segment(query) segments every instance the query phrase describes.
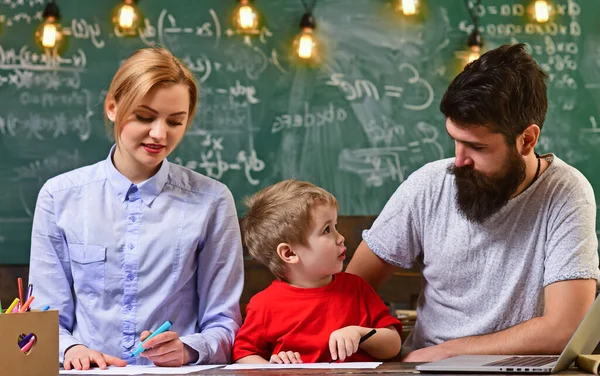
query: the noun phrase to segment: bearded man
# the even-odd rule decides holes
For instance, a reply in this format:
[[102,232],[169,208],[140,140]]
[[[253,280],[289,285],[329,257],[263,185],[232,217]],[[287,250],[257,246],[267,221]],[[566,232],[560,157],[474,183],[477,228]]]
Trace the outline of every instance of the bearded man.
[[455,143],[455,158],[433,162],[413,173],[396,191],[370,229],[363,232],[363,239],[346,271],[363,277],[376,289],[392,275],[395,267],[410,268],[416,265],[422,270],[423,288],[418,301],[416,326],[403,348],[404,361],[432,361],[463,354],[559,354],[593,302],[600,273],[596,231],[596,205],[592,187],[583,175],[553,154],[539,156],[534,152],[547,112],[546,75],[521,44],[503,46],[488,52],[465,68],[451,83],[439,106],[446,119],[446,130]]

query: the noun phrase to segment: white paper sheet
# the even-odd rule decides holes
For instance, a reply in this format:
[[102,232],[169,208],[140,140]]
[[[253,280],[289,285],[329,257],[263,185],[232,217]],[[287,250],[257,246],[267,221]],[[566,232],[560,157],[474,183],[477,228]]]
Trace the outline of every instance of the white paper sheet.
[[130,365],[123,367],[110,367],[105,370],[102,370],[98,368],[94,368],[90,370],[81,371],[75,370],[60,370],[60,375],[86,375],[84,374],[93,375],[130,375],[153,374],[161,375],[186,374],[220,367],[223,365],[199,365],[175,367],[159,367],[152,365]]
[[381,362],[350,362],[346,363],[325,363],[279,364],[234,364],[226,366],[223,370],[236,370],[259,369],[296,369],[300,368],[307,369],[374,369],[383,363]]

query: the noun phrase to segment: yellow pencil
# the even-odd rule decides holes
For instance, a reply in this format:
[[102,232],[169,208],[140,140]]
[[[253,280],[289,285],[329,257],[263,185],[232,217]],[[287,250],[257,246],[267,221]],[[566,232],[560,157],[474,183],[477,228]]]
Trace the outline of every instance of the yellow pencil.
[[12,311],[14,308],[19,302],[19,298],[15,298],[11,305],[9,306],[5,312],[5,314],[12,313]]

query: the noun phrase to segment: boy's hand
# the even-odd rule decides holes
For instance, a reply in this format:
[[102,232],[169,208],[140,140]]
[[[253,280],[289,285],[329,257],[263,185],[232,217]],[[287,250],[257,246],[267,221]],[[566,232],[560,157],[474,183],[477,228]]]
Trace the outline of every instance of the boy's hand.
[[88,348],[83,345],[74,345],[65,351],[63,366],[65,370],[69,370],[73,369],[78,370],[86,370],[90,369],[95,365],[103,370],[112,365],[120,367],[123,367],[127,365],[126,361]]
[[304,362],[301,359],[300,354],[297,352],[287,351],[288,352],[282,351],[277,354],[273,354],[270,359],[269,363],[284,364],[300,364]]
[[[197,361],[199,355],[196,351],[183,343],[176,332],[172,331],[166,331],[149,340],[143,346],[146,350],[139,355],[148,359],[158,366],[167,367],[176,367]],[[153,332],[145,331],[141,335],[140,340],[141,342]]]
[[358,351],[360,338],[361,338],[361,333],[358,326],[347,326],[331,333],[329,341],[329,348],[331,353],[331,357],[333,361],[337,360],[338,358],[343,361]]

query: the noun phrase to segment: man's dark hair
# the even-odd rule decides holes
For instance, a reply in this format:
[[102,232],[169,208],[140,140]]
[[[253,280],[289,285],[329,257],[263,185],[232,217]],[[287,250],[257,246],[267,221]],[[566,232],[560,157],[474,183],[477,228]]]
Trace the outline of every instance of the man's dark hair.
[[511,45],[505,45],[485,53],[477,60],[469,64],[465,68],[452,82],[445,93],[440,105],[441,112],[459,127],[486,126],[493,132],[502,134],[509,145],[513,144],[517,137],[531,124],[536,124],[542,129],[548,107],[546,82],[548,75],[544,73],[534,59],[526,50],[523,43]]

